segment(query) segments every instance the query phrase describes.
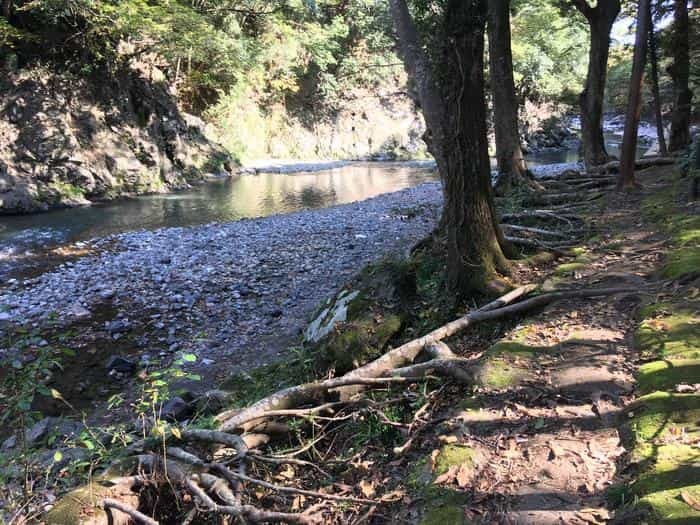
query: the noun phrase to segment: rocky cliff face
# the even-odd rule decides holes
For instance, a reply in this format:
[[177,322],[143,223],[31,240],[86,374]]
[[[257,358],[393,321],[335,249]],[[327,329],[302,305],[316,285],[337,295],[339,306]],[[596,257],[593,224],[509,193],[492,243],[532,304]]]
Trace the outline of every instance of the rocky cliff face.
[[126,195],[168,191],[183,188],[211,173],[231,171],[232,161],[222,148],[204,137],[200,120],[180,112],[172,96],[152,68],[148,71],[132,66],[107,79],[90,80],[38,69],[4,74],[0,80],[0,214],[30,213],[55,207],[81,205]]

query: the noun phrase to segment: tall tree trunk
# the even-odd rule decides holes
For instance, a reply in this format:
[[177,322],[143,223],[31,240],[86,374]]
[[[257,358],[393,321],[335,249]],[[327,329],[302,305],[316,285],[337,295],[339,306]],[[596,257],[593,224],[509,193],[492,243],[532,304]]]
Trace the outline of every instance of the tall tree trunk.
[[5,18],[9,20],[12,15],[12,8],[13,0],[2,0],[0,4],[0,14]]
[[489,0],[488,5],[488,32],[491,90],[493,95],[496,153],[499,176],[496,185],[496,192],[505,193],[514,187],[530,187],[534,189],[538,186],[528,169],[522,152],[518,127],[518,105],[515,93],[511,45],[510,14],[510,0]]
[[637,136],[641,110],[643,77],[644,72],[650,23],[650,13],[649,0],[639,0],[633,61],[628,100],[620,163],[620,171],[617,184],[618,190],[630,189],[639,186],[636,182],[634,173],[636,156]]
[[499,272],[507,272],[509,265],[498,240],[503,238],[495,215],[491,185],[486,126],[483,68],[485,13],[485,0],[469,2],[451,0],[446,7],[444,45],[443,52],[435,54],[440,58],[436,68],[444,72],[442,84],[438,86],[433,77],[428,58],[423,50],[420,37],[404,0],[390,0],[390,5],[407,71],[415,83],[430,136],[431,148],[441,174],[445,199],[442,222],[448,250],[447,273],[448,289],[460,295],[487,291]]
[[572,0],[573,5],[584,15],[588,22],[590,31],[589,61],[585,86],[580,96],[580,103],[584,160],[586,167],[590,167],[605,163],[610,159],[605,147],[602,122],[603,118],[603,107],[609,50],[610,33],[614,22],[620,11],[620,0],[599,0],[594,8],[585,0]]
[[[658,63],[658,59],[655,30],[654,31],[653,17],[650,11],[649,18],[649,55],[651,78],[651,85],[654,101],[654,105],[656,121],[657,135],[657,139],[659,147],[659,153],[662,157],[668,155],[664,131],[660,92],[659,86]],[[651,10],[651,2],[648,9]]]
[[673,58],[673,64],[668,68],[668,72],[672,79],[674,88],[674,96],[669,145],[671,151],[683,150],[690,142],[690,115],[692,98],[693,94],[689,87],[690,62],[689,55],[689,20],[686,0],[674,0],[674,20],[671,45]]

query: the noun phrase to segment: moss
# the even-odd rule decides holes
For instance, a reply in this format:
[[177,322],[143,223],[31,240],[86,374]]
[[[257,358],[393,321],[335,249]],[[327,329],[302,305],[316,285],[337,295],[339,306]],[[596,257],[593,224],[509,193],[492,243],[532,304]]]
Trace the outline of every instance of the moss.
[[[639,326],[635,333],[635,344],[642,355],[647,357],[696,359],[700,358],[700,318],[693,312],[676,307],[667,303],[646,307],[640,312],[646,317]],[[662,312],[673,312],[663,317],[651,317]]]
[[642,204],[642,213],[645,218],[665,228],[670,235],[674,248],[669,254],[662,272],[665,277],[675,279],[686,275],[698,273],[700,266],[700,216],[681,213],[668,213],[676,207],[675,198],[680,190],[680,179],[676,176],[669,188],[645,199]]
[[650,523],[671,523],[676,524],[685,523],[689,524],[700,522],[700,512],[689,505],[682,498],[681,493],[687,494],[696,500],[700,500],[700,452],[694,446],[674,444],[656,447],[653,454],[647,462],[643,471],[639,476],[636,482],[629,487],[627,497],[637,501],[636,505],[648,511]]
[[[481,386],[489,388],[500,389],[515,386],[531,378],[532,369],[538,353],[546,349],[530,346],[514,341],[498,342],[490,348],[483,356],[477,374],[477,383]],[[515,334],[516,338],[524,334]]]
[[637,379],[638,387],[638,391],[644,394],[659,390],[673,390],[676,385],[682,383],[686,384],[697,382],[700,378],[700,359],[692,359],[690,360],[669,360],[655,361],[645,364],[639,368]]
[[677,279],[686,275],[696,274],[700,273],[700,245],[697,244],[693,246],[683,246],[673,250],[668,256],[662,271],[664,277],[672,279]]
[[542,265],[549,263],[553,261],[557,258],[557,254],[552,252],[544,251],[542,252],[538,252],[534,254],[529,256],[522,261],[527,265],[536,267]]
[[585,268],[588,264],[581,262],[573,262],[569,263],[565,263],[557,266],[558,267],[554,270],[555,275],[563,275],[570,274],[578,270]]
[[[400,330],[403,323],[402,318],[397,315],[391,315],[378,320],[369,310],[363,316],[353,321],[344,323],[340,326],[322,342],[320,348],[324,364],[335,368],[337,373],[343,373],[366,363],[379,356],[390,339]],[[349,308],[348,315],[352,315]]]
[[467,523],[464,515],[464,511],[463,507],[453,503],[440,503],[427,510],[420,523],[422,525],[461,525]]
[[75,525],[83,522],[86,516],[100,512],[103,499],[111,496],[109,488],[94,483],[92,484],[72,491],[61,498],[45,517],[45,521],[46,525]]
[[630,408],[630,412],[633,416],[630,421],[630,426],[635,443],[641,445],[648,441],[658,440],[670,434],[679,433],[682,429],[687,434],[700,434],[700,429],[698,425],[700,420],[700,395],[694,394],[678,394],[666,392],[655,392],[639,398]]
[[451,466],[459,466],[466,463],[470,465],[473,463],[474,451],[471,447],[450,444],[442,447],[435,463],[434,473],[438,476],[447,472]]

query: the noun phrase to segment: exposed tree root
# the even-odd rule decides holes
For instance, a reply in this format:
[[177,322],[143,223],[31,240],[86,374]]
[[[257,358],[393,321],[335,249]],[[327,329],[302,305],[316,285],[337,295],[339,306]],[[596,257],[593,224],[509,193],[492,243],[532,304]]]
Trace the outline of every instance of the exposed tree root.
[[[643,169],[654,166],[667,165],[675,164],[676,160],[672,157],[652,157],[648,158],[643,158],[635,161],[635,169]],[[620,161],[612,161],[601,165],[593,167],[588,170],[588,174],[603,174],[618,173],[620,168]]]
[[516,231],[520,231],[534,234],[547,236],[551,237],[555,237],[561,239],[570,239],[570,236],[557,231],[548,230],[540,228],[529,227],[510,224],[505,223],[501,225],[504,228]]
[[[436,376],[450,378],[462,384],[473,384],[480,360],[457,357],[442,340],[479,323],[523,313],[561,299],[593,297],[630,292],[629,287],[559,291],[526,298],[537,288],[533,285],[526,285],[509,292],[498,299],[451,322],[421,337],[404,344],[373,361],[343,376],[282,389],[238,412],[228,411],[219,415],[220,430],[184,429],[165,438],[167,442],[196,442],[222,445],[232,450],[227,460],[206,460],[200,455],[176,446],[166,446],[164,456],[156,454],[141,456],[139,463],[154,475],[161,471],[172,484],[194,497],[205,512],[235,516],[253,523],[274,522],[307,524],[322,521],[309,510],[295,513],[269,511],[241,502],[245,485],[253,485],[275,493],[360,505],[377,505],[376,500],[279,485],[249,475],[246,471],[250,462],[297,462],[306,466],[308,462],[280,457],[266,458],[250,451],[245,429],[252,423],[281,417],[314,418],[323,413],[333,413],[338,409],[356,412],[357,407],[364,407],[384,420],[380,405],[368,399],[351,398],[360,388],[412,383]],[[125,511],[134,521],[152,525],[157,522],[127,507]],[[410,433],[413,425],[395,423],[385,420]],[[324,437],[320,434],[301,450],[308,449]],[[343,416],[325,418],[334,424],[347,418]],[[411,447],[410,437],[403,447],[398,447],[398,454]],[[105,508],[121,509],[105,499]],[[428,357],[426,362],[415,362],[419,356]],[[229,433],[234,431],[245,432],[241,435]],[[160,450],[163,441],[154,445]]]
[[[137,524],[152,525],[159,525],[158,521],[154,520],[142,513],[114,499],[107,498],[103,500],[103,507],[108,514],[114,509],[126,514]],[[111,522],[114,518],[110,518]]]

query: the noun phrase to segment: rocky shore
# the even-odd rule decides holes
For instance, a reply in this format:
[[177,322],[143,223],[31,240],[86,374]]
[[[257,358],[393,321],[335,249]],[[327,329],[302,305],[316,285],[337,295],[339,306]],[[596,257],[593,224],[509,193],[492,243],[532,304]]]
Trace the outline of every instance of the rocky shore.
[[0,293],[0,332],[18,324],[42,327],[49,323],[67,326],[78,323],[87,334],[110,355],[126,341],[138,349],[130,358],[146,360],[189,352],[199,357],[192,367],[206,376],[222,370],[229,372],[266,362],[298,337],[318,303],[329,296],[364,265],[396,250],[405,250],[435,227],[442,194],[438,183],[426,183],[413,188],[356,203],[317,210],[221,224],[124,233],[90,241],[82,247],[98,252],[31,279],[11,281]]

